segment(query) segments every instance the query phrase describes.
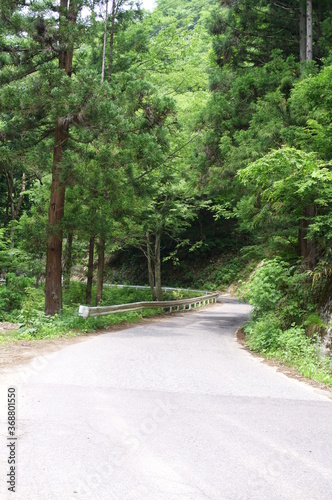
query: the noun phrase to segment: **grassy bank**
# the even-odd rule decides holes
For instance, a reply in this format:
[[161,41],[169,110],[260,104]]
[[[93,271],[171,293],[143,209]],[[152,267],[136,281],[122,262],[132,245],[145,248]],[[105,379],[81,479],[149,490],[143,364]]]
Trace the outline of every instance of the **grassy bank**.
[[290,267],[288,263],[276,258],[271,260],[263,261],[252,274],[250,278],[239,290],[241,296],[254,306],[250,321],[245,325],[246,342],[249,349],[262,354],[268,358],[275,359],[295,368],[303,375],[307,377],[331,386],[332,382],[332,358],[323,354],[322,349],[322,341],[327,327],[318,316],[318,302],[321,291],[319,283],[313,287],[311,275],[295,266]]
[[[106,316],[84,319],[78,315],[79,304],[85,304],[85,284],[80,282],[71,282],[69,289],[64,290],[63,301],[64,305],[62,313],[53,317],[44,315],[44,291],[42,286],[37,288],[30,286],[21,289],[18,283],[15,284],[15,291],[13,283],[2,287],[1,291],[3,295],[7,293],[15,294],[15,308],[10,310],[3,309],[1,320],[18,324],[18,330],[0,336],[0,342],[19,339],[31,340],[35,339],[52,338],[67,335],[77,335],[88,333],[107,328],[111,326],[126,323],[136,323],[142,319],[160,314],[160,310],[156,309],[113,314]],[[112,305],[152,300],[151,294],[149,290],[126,288],[121,289],[105,287],[102,305]],[[164,292],[163,299],[172,300],[195,296],[190,292]],[[96,290],[93,286],[92,295],[92,304],[95,303]]]

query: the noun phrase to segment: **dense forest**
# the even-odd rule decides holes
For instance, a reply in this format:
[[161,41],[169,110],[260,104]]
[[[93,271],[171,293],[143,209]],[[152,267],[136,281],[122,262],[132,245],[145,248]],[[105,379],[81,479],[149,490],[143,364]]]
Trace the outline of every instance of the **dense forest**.
[[139,2],[123,0],[96,1],[80,0],[2,0],[0,8],[0,246],[1,272],[0,303],[2,320],[20,323],[24,335],[36,336],[42,331],[68,330],[74,326],[69,320],[78,303],[101,304],[110,300],[103,283],[113,281],[150,285],[153,300],[162,298],[162,284],[224,290],[230,285],[255,307],[250,323],[245,328],[249,347],[297,366],[303,374],[331,383],[330,321],[332,309],[332,124],[332,7],[329,0],[159,0],[153,12],[146,11]]

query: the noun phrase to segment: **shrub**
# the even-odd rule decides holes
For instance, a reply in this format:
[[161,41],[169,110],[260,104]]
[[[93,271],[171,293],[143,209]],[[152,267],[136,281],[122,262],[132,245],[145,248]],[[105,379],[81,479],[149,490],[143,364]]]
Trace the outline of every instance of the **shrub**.
[[0,285],[0,301],[1,319],[4,319],[8,313],[10,313],[15,310],[20,310],[24,299],[26,295],[26,289],[32,285],[34,281],[33,279],[23,276],[18,276],[14,273],[7,273],[6,278],[6,284]]
[[[319,335],[324,325],[316,314],[311,313],[316,308],[314,295],[315,291],[310,282],[307,274],[278,259],[273,259],[262,263],[256,270],[248,281],[242,288],[243,297],[248,300],[254,307],[251,319],[245,327],[249,349],[258,351],[268,356],[277,358],[294,366],[304,375],[329,384],[332,383],[331,371],[329,358],[324,359],[320,355],[320,340]],[[305,326],[310,334],[306,334]]]
[[279,318],[273,313],[268,313],[263,317],[250,322],[245,328],[245,332],[247,337],[247,341],[249,348],[266,354],[278,346],[279,338],[282,332]]

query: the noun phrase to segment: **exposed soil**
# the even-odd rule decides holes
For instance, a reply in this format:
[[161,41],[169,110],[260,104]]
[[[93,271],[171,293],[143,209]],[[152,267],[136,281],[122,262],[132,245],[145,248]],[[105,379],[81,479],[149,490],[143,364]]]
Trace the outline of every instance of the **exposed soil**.
[[287,365],[279,361],[266,358],[263,354],[252,351],[247,347],[245,333],[243,328],[240,328],[236,333],[238,341],[246,351],[248,351],[251,355],[261,359],[265,363],[270,366],[276,367],[278,372],[280,372],[286,375],[291,378],[297,379],[323,391],[325,395],[332,399],[332,388],[322,383],[305,377],[296,370],[296,368]]
[[[88,338],[92,338],[98,335],[113,331],[123,330],[133,326],[133,324],[123,323],[124,324],[111,326],[106,329],[86,334],[79,334],[75,336],[64,336],[52,339],[20,340],[7,341],[0,344],[0,374],[3,370],[7,370],[11,367],[28,363],[38,356],[57,351],[66,346],[84,341]],[[2,324],[1,322],[0,329]]]
[[18,325],[13,323],[7,322],[0,322],[0,334],[2,335],[6,335],[11,333],[12,332],[17,330],[18,329]]
[[67,345],[83,341],[88,335],[83,336],[67,337],[62,337],[54,339],[46,339],[29,341],[25,340],[10,341],[0,344],[0,374],[5,368],[5,370],[17,365],[21,365],[30,362],[33,358],[56,351]]

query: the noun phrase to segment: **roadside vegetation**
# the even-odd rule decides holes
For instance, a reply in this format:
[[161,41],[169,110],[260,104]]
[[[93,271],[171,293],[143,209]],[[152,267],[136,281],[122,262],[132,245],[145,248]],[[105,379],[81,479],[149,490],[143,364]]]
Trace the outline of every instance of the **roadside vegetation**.
[[246,342],[249,348],[260,353],[269,358],[274,358],[294,367],[304,376],[332,386],[332,361],[330,356],[323,352],[322,340],[326,334],[327,327],[317,313],[317,301],[321,292],[319,283],[313,286],[311,276],[298,270],[296,266],[290,267],[288,263],[278,258],[263,261],[247,282],[240,287],[240,296],[250,302],[254,307],[249,323],[245,326]]
[[[69,287],[64,292],[64,298],[66,305],[59,314],[51,316],[44,313],[45,300],[43,286],[35,287],[26,280],[12,278],[9,284],[0,286],[0,299],[3,294],[5,299],[1,302],[2,306],[0,320],[16,324],[18,328],[11,332],[0,336],[0,342],[19,340],[29,340],[51,338],[66,336],[79,335],[105,329],[111,326],[137,322],[144,318],[160,315],[162,310],[156,309],[148,309],[141,311],[134,311],[84,319],[78,315],[79,306],[85,302],[85,284],[78,281],[71,282]],[[151,291],[147,290],[128,288],[115,288],[106,286],[103,301],[99,305],[113,305],[147,301],[152,301]],[[185,291],[164,292],[163,300],[173,300],[194,297],[194,293]],[[92,301],[96,296],[96,287],[95,284],[92,288]],[[12,300],[8,303],[8,287],[11,291]],[[30,286],[23,287],[29,283]]]

